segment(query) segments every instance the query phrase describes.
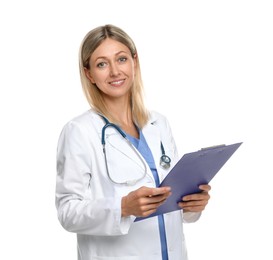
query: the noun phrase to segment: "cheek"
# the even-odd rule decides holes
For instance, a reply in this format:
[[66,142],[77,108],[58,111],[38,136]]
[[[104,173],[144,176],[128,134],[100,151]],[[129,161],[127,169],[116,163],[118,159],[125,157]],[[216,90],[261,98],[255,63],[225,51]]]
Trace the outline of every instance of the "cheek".
[[90,76],[91,74],[90,79],[91,83],[96,84],[98,85],[100,81],[101,82],[103,81],[105,77],[104,73],[92,73],[91,71]]
[[135,68],[133,65],[129,67],[128,66],[127,73],[127,74],[131,76],[133,80],[135,75],[136,75]]

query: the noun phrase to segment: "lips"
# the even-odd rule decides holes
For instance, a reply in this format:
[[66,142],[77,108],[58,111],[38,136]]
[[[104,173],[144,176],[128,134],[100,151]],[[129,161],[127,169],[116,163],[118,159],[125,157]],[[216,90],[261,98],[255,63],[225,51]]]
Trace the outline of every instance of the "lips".
[[120,80],[111,81],[110,84],[110,85],[115,86],[121,86],[124,82],[125,80],[124,79],[120,79]]

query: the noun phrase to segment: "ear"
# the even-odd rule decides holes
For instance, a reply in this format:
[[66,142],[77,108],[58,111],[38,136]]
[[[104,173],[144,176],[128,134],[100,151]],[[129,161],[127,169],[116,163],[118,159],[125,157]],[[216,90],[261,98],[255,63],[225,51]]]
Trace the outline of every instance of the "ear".
[[134,64],[135,68],[138,60],[138,58],[137,53],[135,53],[133,57]]
[[[134,67],[135,72],[136,71],[138,61],[138,57],[136,52],[133,57]],[[136,74],[137,73],[135,73],[135,74]]]
[[90,81],[92,84],[95,84],[95,82],[93,78],[90,73],[90,70],[86,69],[88,68],[84,68],[84,71],[86,76]]

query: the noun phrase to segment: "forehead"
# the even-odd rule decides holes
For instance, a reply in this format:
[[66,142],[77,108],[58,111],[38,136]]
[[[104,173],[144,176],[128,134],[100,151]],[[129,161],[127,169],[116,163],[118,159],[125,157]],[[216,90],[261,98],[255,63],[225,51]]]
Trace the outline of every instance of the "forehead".
[[107,38],[98,46],[92,54],[91,56],[91,60],[95,60],[101,57],[104,58],[110,58],[122,52],[124,52],[130,54],[130,51],[128,47],[120,42],[109,38]]

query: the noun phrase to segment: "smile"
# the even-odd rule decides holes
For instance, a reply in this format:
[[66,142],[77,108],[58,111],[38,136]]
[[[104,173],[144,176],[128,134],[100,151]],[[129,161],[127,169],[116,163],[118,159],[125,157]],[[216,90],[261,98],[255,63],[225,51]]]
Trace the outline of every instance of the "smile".
[[119,86],[123,84],[125,80],[123,79],[124,80],[113,81],[109,83],[114,86]]

